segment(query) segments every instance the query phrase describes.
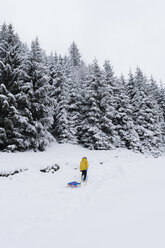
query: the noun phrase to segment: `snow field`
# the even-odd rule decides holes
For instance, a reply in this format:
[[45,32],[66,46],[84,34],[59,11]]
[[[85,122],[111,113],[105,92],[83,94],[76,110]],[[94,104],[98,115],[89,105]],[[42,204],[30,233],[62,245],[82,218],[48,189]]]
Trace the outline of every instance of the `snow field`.
[[[90,247],[99,248],[103,247],[124,248],[165,248],[165,242],[164,234],[165,226],[165,200],[164,198],[165,184],[164,180],[165,170],[164,166],[165,158],[161,157],[157,159],[128,151],[124,149],[119,149],[112,151],[90,151],[79,146],[53,144],[46,152],[40,153],[29,152],[9,154],[5,153],[0,153],[0,171],[9,171],[13,169],[28,168],[28,170],[19,174],[6,178],[0,178],[0,196],[1,200],[0,209],[0,231],[1,243],[3,248],[20,248],[65,247]],[[79,164],[82,156],[87,156],[90,166],[88,172],[88,183],[78,188],[67,188],[67,182],[74,180],[80,181]],[[54,173],[41,173],[39,169],[56,163],[60,165],[60,169]]]

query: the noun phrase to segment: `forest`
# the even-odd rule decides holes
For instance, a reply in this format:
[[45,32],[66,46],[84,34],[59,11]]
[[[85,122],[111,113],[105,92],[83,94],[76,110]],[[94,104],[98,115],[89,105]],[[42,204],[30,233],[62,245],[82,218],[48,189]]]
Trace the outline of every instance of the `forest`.
[[120,76],[116,76],[110,61],[106,60],[102,68],[96,59],[92,64],[87,65],[83,60],[77,45],[75,42],[71,44],[66,55],[62,56],[55,52],[49,55],[41,48],[38,38],[32,41],[30,49],[26,44],[22,42],[11,24],[7,25],[3,24],[0,29],[0,150],[9,152],[30,150],[39,151],[44,151],[49,143],[56,140],[59,143],[64,143],[79,144],[90,149],[101,150],[108,150],[118,148],[125,148],[144,153],[149,152],[162,151],[164,146],[165,136],[165,88],[151,76],[148,78],[138,66],[134,72],[128,72],[128,77]]

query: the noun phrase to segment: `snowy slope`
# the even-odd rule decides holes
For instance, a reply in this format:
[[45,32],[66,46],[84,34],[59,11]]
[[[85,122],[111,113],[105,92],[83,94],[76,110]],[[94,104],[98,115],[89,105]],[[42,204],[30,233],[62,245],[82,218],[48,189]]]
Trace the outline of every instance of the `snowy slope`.
[[[165,157],[156,158],[148,157],[123,149],[119,149],[112,151],[90,151],[79,146],[66,144],[60,145],[55,143],[45,152],[30,152],[9,154],[5,153],[0,153],[0,172],[4,172],[22,168],[28,169],[27,171],[5,178],[0,177],[0,233],[1,247],[6,248],[27,248],[58,247],[62,248],[67,247],[91,247],[98,248],[102,247],[125,248],[165,248],[165,237],[164,233],[165,227],[165,165]],[[87,185],[83,184],[81,188],[70,189],[66,187],[67,182],[74,180],[80,180],[79,164],[82,156],[87,156],[89,162],[88,181]],[[40,169],[56,163],[60,165],[60,169],[54,173],[41,173]]]

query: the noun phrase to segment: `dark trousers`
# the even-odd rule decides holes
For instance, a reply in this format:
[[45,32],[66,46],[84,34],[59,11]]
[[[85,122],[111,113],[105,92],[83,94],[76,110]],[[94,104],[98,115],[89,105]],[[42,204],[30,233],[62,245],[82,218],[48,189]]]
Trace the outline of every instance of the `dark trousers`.
[[81,176],[83,181],[85,181],[87,177],[87,170],[82,170],[81,173],[82,171],[82,176]]

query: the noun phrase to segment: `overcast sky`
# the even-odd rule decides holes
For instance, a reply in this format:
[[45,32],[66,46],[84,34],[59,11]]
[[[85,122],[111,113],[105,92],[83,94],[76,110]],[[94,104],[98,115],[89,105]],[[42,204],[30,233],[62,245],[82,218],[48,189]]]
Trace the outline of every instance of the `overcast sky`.
[[77,43],[83,58],[87,63],[93,62],[94,57],[98,59],[100,65],[102,65],[105,59],[110,59],[117,74],[123,73],[127,75],[131,67],[133,71],[138,64],[149,77],[151,73],[157,80],[161,79],[165,82],[165,0],[72,0],[0,0],[0,25],[11,22],[22,41],[30,44],[33,39],[38,36],[41,46],[49,53],[56,50],[59,53],[63,54],[67,53],[68,48],[73,40]]

